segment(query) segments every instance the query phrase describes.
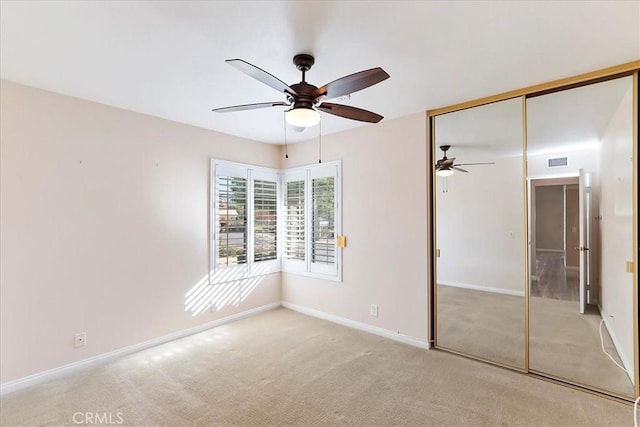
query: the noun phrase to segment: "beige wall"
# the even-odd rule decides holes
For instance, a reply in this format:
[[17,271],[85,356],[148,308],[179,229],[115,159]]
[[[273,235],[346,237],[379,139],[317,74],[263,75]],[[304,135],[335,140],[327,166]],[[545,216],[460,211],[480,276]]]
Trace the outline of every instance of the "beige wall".
[[[278,168],[280,148],[60,95],[3,81],[1,88],[1,259],[1,331],[1,382],[6,382],[191,327],[238,312],[280,300],[280,273],[266,276],[254,290],[217,313],[206,312],[194,317],[185,308],[185,294],[206,275],[208,267],[208,202],[209,162],[211,157]],[[74,349],[73,333],[87,332],[87,346]]]
[[[343,282],[339,283],[283,273],[282,278],[283,301],[299,305],[425,340],[427,335],[427,297],[426,170],[426,129],[425,116],[421,113],[393,120],[385,120],[373,126],[366,126],[322,138],[323,161],[342,159],[343,234],[347,236],[347,246],[343,251]],[[289,159],[282,162],[282,167],[288,167],[318,163],[318,140],[313,140],[288,146]],[[378,318],[369,315],[370,304],[379,305]]]

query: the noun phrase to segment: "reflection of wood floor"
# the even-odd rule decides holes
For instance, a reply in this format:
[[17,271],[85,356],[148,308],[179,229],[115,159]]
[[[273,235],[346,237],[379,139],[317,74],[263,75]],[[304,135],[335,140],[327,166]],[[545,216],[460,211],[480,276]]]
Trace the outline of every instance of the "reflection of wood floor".
[[538,280],[532,280],[531,285],[531,296],[570,301],[579,301],[579,270],[567,270],[564,266],[564,254],[559,252],[537,252],[536,257],[536,271]]

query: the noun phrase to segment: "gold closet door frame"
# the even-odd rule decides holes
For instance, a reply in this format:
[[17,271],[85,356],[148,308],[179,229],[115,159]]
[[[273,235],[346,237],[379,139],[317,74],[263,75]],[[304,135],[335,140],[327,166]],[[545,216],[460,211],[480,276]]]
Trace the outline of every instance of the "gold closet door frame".
[[[640,60],[619,65],[498,94],[426,111],[428,144],[430,148],[427,152],[427,163],[431,170],[427,181],[429,211],[427,220],[432,242],[427,248],[430,270],[428,288],[428,300],[429,314],[428,319],[429,347],[505,368],[544,380],[605,397],[628,402],[632,402],[640,397],[640,374],[639,321],[638,260],[638,145],[639,82]],[[634,398],[621,395],[543,373],[531,371],[529,364],[529,247],[529,218],[528,205],[529,189],[527,183],[527,122],[526,99],[628,76],[633,76],[633,185],[632,189],[633,207],[633,299],[634,383]],[[522,98],[522,125],[524,209],[525,251],[525,275],[524,279],[525,297],[524,315],[525,319],[525,365],[524,370],[469,354],[439,346],[437,336],[437,259],[438,255],[436,225],[436,180],[433,166],[436,155],[435,132],[435,118],[440,115],[515,98]]]

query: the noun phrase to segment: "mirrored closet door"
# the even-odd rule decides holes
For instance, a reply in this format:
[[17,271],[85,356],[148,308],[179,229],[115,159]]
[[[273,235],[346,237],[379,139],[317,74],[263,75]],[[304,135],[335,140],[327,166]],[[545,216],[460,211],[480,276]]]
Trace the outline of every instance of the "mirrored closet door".
[[431,337],[434,347],[629,401],[640,397],[638,318],[638,109],[640,60],[601,70],[429,111],[432,182],[430,198],[433,241],[431,265]]
[[435,158],[437,162],[435,178],[435,211],[437,258],[436,270],[437,330],[437,346],[518,369],[525,369],[525,266],[522,261],[525,256],[525,221],[524,202],[522,97],[436,116],[435,121]]
[[633,225],[633,77],[625,77],[530,98],[526,101],[530,247],[529,252],[530,296],[529,300],[530,370],[535,372],[618,395],[634,397],[634,277],[625,267],[634,260]]

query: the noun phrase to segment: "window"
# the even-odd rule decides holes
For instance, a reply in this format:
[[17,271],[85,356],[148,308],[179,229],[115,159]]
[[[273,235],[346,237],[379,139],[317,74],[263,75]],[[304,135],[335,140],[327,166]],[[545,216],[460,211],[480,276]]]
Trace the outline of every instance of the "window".
[[285,247],[284,252],[284,256],[286,260],[305,261],[305,255],[305,181],[304,178],[285,182],[285,204],[286,216],[284,230],[284,241]]
[[338,203],[339,195],[338,188],[340,164],[324,164],[315,166],[309,169],[310,202],[311,206],[308,224],[310,239],[307,250],[310,255],[310,262],[308,268],[308,272],[315,275],[332,276],[339,278],[340,271],[336,238],[339,233],[339,214]]
[[228,281],[250,276],[254,274],[263,274],[279,270],[278,251],[278,229],[280,192],[279,188],[280,176],[277,170],[216,160],[212,160],[212,201],[211,228],[212,232],[211,245],[211,264],[214,282]]
[[277,259],[277,183],[276,181],[254,180],[254,192],[253,190],[254,202],[253,208],[254,214],[254,262]]
[[221,175],[216,177],[218,212],[217,222],[219,227],[218,232],[218,266],[225,266],[243,264],[247,263],[247,191],[246,178]]
[[211,268],[213,275],[211,280],[215,283],[234,280],[281,270],[341,281],[341,251],[337,248],[336,239],[340,232],[340,161],[291,169],[282,171],[212,159]]
[[341,261],[340,252],[336,244],[337,237],[340,233],[340,162],[332,162],[293,169],[284,171],[285,212],[284,213],[284,254],[282,262],[283,271],[303,274],[341,281]]
[[335,184],[333,176],[313,179],[312,184],[313,217],[312,226],[312,262],[330,264],[335,262],[335,249],[334,245],[335,237]]

